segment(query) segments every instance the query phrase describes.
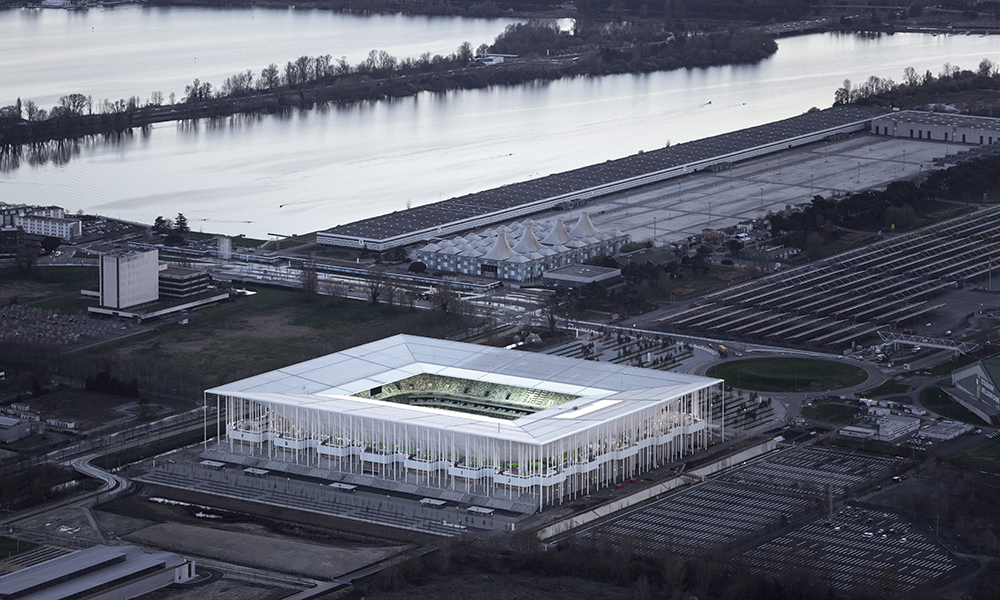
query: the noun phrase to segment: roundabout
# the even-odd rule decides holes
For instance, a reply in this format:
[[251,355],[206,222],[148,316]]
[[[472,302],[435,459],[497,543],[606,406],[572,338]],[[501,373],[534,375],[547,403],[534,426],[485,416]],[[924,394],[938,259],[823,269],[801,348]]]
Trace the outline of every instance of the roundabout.
[[706,370],[705,375],[725,380],[727,386],[750,391],[781,393],[805,393],[835,390],[854,387],[866,382],[870,376],[869,371],[847,362],[807,358],[771,357],[733,360],[719,363]]

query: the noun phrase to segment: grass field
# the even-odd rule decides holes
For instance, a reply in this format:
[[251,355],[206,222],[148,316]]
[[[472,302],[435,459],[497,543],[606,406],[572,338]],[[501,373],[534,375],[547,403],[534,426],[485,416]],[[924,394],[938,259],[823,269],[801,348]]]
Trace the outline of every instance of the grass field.
[[154,330],[81,352],[97,363],[115,363],[112,374],[124,380],[139,379],[140,387],[148,387],[145,383],[148,371],[149,381],[171,379],[181,391],[211,387],[399,333],[438,336],[453,332],[460,322],[456,320],[445,320],[438,314],[348,300],[337,306],[328,306],[327,298],[318,296],[309,301],[299,292],[261,288],[257,294],[197,310],[185,316],[189,322],[181,326],[178,319],[160,322]]
[[950,375],[954,370],[976,362],[980,359],[966,355],[964,355],[959,357],[959,359],[955,361],[950,360],[934,367],[929,370],[932,376],[939,377]]
[[829,401],[817,401],[811,406],[803,407],[801,413],[803,417],[839,424],[848,424],[852,423],[858,411],[858,406]]
[[872,398],[881,396],[905,394],[910,387],[906,384],[900,383],[890,380],[877,387],[867,391],[863,395],[863,396]]
[[928,387],[921,391],[920,396],[920,403],[927,409],[945,418],[975,425],[987,425],[984,421],[963,406],[953,402],[940,388],[932,387]]
[[30,273],[19,273],[12,269],[0,271],[0,306],[6,305],[15,297],[20,304],[77,293],[84,288],[96,289],[98,282],[97,267],[64,267],[36,266]]
[[865,371],[847,363],[803,358],[762,358],[734,361],[720,364],[709,369],[706,376],[724,379],[727,385],[743,389],[767,392],[823,391],[839,389],[863,383],[869,377]]
[[[160,439],[154,439],[143,445],[134,447],[119,451],[109,452],[94,459],[93,463],[106,469],[117,468],[121,466],[142,460],[148,457],[154,457],[165,452],[204,441],[204,430],[200,428],[191,431]],[[216,429],[217,421],[209,421],[206,428],[213,436]]]
[[1000,438],[995,438],[990,440],[986,440],[975,447],[960,454],[952,459],[957,464],[979,470],[983,470],[995,473],[1000,473]]

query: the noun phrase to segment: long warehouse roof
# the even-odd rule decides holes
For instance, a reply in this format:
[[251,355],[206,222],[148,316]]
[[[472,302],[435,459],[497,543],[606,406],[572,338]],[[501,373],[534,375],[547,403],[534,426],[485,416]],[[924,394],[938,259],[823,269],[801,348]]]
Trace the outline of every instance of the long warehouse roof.
[[676,145],[547,176],[349,223],[325,230],[332,235],[378,240],[383,240],[547,199],[738,152],[886,115],[886,108],[848,106],[810,112],[788,119]]

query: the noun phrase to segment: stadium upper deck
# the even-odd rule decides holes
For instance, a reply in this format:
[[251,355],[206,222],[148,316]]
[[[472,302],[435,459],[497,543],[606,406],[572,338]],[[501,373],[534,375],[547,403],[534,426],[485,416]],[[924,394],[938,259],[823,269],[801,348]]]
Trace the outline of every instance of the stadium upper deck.
[[329,245],[384,250],[491,224],[546,210],[560,204],[581,201],[661,181],[695,172],[818,141],[828,137],[867,129],[871,120],[889,113],[886,109],[869,107],[836,107],[730,133],[719,135],[548,176],[338,226],[317,234],[317,242]]

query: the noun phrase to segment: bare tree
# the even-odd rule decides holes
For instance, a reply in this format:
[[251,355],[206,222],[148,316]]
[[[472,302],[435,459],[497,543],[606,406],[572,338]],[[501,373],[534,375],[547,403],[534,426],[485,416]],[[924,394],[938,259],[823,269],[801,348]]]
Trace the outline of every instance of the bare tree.
[[306,298],[310,299],[315,296],[318,290],[318,277],[315,265],[309,264],[305,264],[301,270],[300,279],[301,290]]
[[277,64],[271,63],[261,71],[258,81],[258,88],[265,90],[272,90],[280,87],[281,81],[281,74]]
[[383,282],[383,294],[384,302],[390,309],[394,306],[396,301],[401,294],[401,290],[397,282],[391,278],[385,278]]
[[33,247],[26,245],[22,245],[17,251],[15,258],[15,263],[16,267],[19,272],[30,272],[37,262],[38,256],[37,250]]
[[368,301],[372,304],[377,304],[385,289],[385,284],[386,280],[384,267],[380,265],[374,265],[369,271],[366,285]]
[[433,309],[446,317],[460,312],[460,300],[458,294],[446,280],[435,289],[431,299],[432,303]]
[[346,297],[344,285],[340,282],[334,279],[331,279],[320,282],[320,294],[327,296],[326,306],[334,307],[342,305]]
[[298,80],[303,83],[307,82],[313,74],[314,59],[304,55],[295,60],[295,66],[297,73]]
[[316,57],[314,61],[314,74],[313,79],[318,80],[323,78],[330,74],[332,69],[331,65],[332,57],[328,53],[327,55],[321,55]]

